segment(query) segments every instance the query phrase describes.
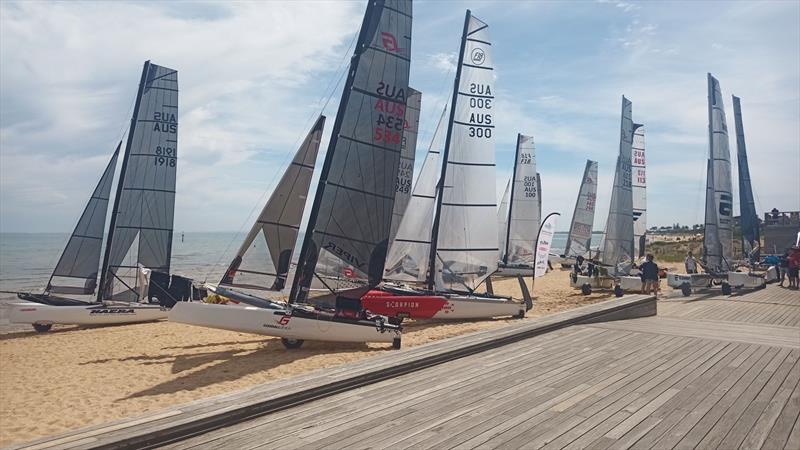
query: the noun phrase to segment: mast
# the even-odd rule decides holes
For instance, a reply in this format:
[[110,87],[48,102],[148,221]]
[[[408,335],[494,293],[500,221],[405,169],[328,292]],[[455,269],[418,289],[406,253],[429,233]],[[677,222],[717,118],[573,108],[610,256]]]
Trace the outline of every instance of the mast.
[[510,243],[511,220],[515,189],[516,185],[516,179],[517,167],[519,159],[520,143],[522,135],[518,132],[516,147],[514,164],[512,174],[512,178],[507,217],[506,224],[506,232],[505,247],[503,257],[504,264],[508,264],[508,258]]
[[150,62],[148,59],[144,64],[130,125],[118,181],[114,203],[111,214],[103,261],[101,268],[100,282],[97,294],[97,301],[101,303],[106,289],[106,285],[110,280],[108,277],[108,268],[117,216],[123,189],[124,181],[128,164],[142,96],[143,94],[147,75],[149,71]]
[[465,16],[458,62],[454,83],[450,115],[444,148],[442,156],[442,164],[440,176],[431,238],[428,273],[426,282],[428,290],[433,290],[435,281],[436,258],[440,223],[440,218],[443,198],[445,177],[447,172],[447,165],[453,129],[453,121],[455,116],[459,85],[462,72],[463,62],[471,11],[467,9]]

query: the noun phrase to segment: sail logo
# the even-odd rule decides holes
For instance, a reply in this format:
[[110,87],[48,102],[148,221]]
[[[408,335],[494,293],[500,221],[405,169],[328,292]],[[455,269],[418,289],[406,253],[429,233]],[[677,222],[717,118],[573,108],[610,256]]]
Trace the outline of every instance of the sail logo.
[[720,216],[731,216],[732,212],[732,196],[728,194],[721,194],[720,196],[719,211]]
[[381,40],[383,48],[388,52],[393,53],[398,53],[400,54],[405,53],[405,49],[399,47],[397,41],[396,37],[392,34],[387,32],[381,32]]
[[277,322],[281,325],[284,326],[288,325],[289,322],[292,316],[290,315],[285,315],[281,317],[281,319]]
[[325,244],[323,248],[329,251],[341,259],[347,262],[356,267],[362,267],[365,265],[356,258],[356,257],[349,252],[339,247],[334,243],[329,241]]
[[95,309],[90,312],[90,315],[95,315],[95,314],[99,315],[104,314],[135,314],[134,309],[127,308],[123,309]]
[[471,53],[470,58],[473,64],[480,66],[484,64],[486,58],[485,53],[482,48],[474,48]]

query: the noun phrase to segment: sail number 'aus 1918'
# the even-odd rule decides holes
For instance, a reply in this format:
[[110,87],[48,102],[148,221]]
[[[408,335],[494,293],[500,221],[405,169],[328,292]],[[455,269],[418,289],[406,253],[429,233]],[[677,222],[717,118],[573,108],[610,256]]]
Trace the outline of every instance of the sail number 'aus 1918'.
[[172,148],[168,147],[157,146],[155,152],[154,165],[158,166],[162,166],[166,165],[170,167],[175,167],[177,154],[176,150]]

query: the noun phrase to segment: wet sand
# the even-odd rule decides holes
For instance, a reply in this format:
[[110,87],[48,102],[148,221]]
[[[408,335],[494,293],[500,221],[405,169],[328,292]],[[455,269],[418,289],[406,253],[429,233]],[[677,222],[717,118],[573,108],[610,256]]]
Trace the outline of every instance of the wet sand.
[[[163,321],[151,323],[96,328],[59,326],[44,335],[31,331],[0,333],[0,447],[99,423],[135,415],[312,371],[336,366],[392,350],[389,344],[353,344],[306,342],[300,350],[286,351],[277,338],[196,327]],[[528,319],[578,307],[608,298],[610,293],[598,293],[585,297],[568,286],[568,271],[556,270],[536,280],[534,309],[528,313]],[[499,326],[520,319],[496,319],[484,321],[452,322],[406,322],[402,346],[409,347],[462,334]],[[521,298],[517,279],[494,281],[495,293]]]

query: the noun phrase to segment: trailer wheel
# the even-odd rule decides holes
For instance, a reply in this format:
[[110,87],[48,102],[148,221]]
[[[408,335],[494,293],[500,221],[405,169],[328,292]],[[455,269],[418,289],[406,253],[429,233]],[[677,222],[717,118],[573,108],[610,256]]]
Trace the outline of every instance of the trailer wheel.
[[401,347],[401,338],[398,337],[393,339],[392,346],[393,349],[400,349]]
[[40,333],[48,332],[52,327],[52,324],[46,324],[34,323],[33,325],[32,323],[34,330]]
[[723,282],[721,285],[721,288],[723,295],[731,295],[732,291],[732,289],[731,285],[727,282]]
[[584,283],[581,287],[581,291],[583,295],[589,295],[592,293],[592,289],[590,284],[588,283]]
[[517,315],[513,316],[513,318],[518,319],[524,319],[525,317],[525,312],[524,310],[520,310],[520,311]]
[[299,339],[285,338],[281,338],[282,343],[286,349],[296,349],[300,348],[303,344],[304,340]]
[[619,298],[620,296],[621,298],[624,294],[624,290],[623,289],[620,285],[616,285],[614,288],[614,295]]
[[691,287],[689,283],[682,283],[680,287],[683,296],[687,297],[691,295]]

